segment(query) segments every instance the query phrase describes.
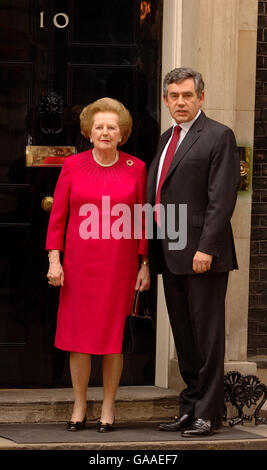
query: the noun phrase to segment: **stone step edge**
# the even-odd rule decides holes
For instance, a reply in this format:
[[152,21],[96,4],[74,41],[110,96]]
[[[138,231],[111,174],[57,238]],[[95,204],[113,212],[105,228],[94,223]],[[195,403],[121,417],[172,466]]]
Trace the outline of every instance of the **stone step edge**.
[[[0,392],[0,423],[36,423],[62,422],[67,421],[70,417],[73,405],[73,394],[72,389],[39,389],[37,390],[7,390]],[[121,422],[128,421],[152,420],[172,418],[178,413],[179,405],[179,399],[178,392],[168,389],[164,389],[156,387],[145,387],[121,387],[118,392],[116,402],[116,420]],[[87,396],[88,400],[87,411],[87,416],[88,420],[94,420],[98,419],[101,413],[102,393],[102,389],[98,388],[89,388]]]
[[[71,388],[64,389],[7,389],[0,389],[0,423],[23,423],[27,422],[31,423],[62,422],[67,421],[72,411],[73,401],[73,392]],[[179,413],[179,395],[177,391],[153,386],[129,386],[119,388],[116,401],[116,419],[122,422],[126,421],[155,420],[172,418]],[[99,418],[101,410],[102,396],[102,387],[89,387],[87,396],[88,400],[87,415],[89,421],[94,420]],[[261,409],[260,416],[267,419],[267,409]],[[235,409],[234,415],[237,414]]]
[[171,441],[125,442],[119,442],[105,443],[101,442],[87,443],[59,443],[49,444],[45,443],[41,444],[17,444],[12,441],[3,442],[7,440],[0,441],[0,451],[7,450],[60,450],[84,450],[88,452],[91,450],[95,451],[120,450],[169,450],[183,451],[190,450],[267,450],[267,439],[243,439],[241,440],[215,440],[203,441],[199,440],[189,441]]
[[[71,387],[66,388],[49,388],[27,389],[0,389],[0,406],[13,403],[17,404],[21,403],[26,404],[38,403],[42,404],[49,403],[73,403],[73,391]],[[176,399],[180,393],[178,391],[155,386],[120,386],[116,397],[117,401],[135,401],[140,399],[145,400],[171,398]],[[87,394],[87,401],[101,401],[103,397],[103,387],[89,387]]]

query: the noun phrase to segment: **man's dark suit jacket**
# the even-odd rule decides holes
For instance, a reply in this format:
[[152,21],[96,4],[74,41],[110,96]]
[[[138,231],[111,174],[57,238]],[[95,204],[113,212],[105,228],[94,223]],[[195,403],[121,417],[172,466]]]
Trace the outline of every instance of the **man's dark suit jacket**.
[[[192,266],[194,256],[197,250],[214,256],[209,273],[216,272],[225,272],[237,268],[236,256],[230,220],[235,206],[240,177],[240,164],[238,152],[234,135],[231,129],[224,125],[207,117],[202,110],[200,115],[189,130],[175,154],[164,183],[161,190],[161,202],[166,210],[167,204],[175,204],[176,224],[176,230],[179,231],[179,204],[187,204],[187,246],[181,250],[169,250],[169,242],[173,241],[166,236],[162,242],[165,261],[169,270],[175,274],[194,274]],[[169,128],[160,138],[156,154],[149,170],[147,188],[148,203],[154,206],[158,166],[161,154],[170,137],[173,128]],[[149,257],[152,270],[158,273],[162,272],[157,240],[153,239],[149,244]],[[156,226],[154,225],[154,235]]]

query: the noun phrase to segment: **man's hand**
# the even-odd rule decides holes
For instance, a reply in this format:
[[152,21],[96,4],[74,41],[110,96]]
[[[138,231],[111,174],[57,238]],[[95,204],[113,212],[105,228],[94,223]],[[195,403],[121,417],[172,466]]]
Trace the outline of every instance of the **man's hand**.
[[203,273],[209,270],[210,270],[211,264],[213,257],[214,256],[198,251],[197,251],[193,259],[193,271],[196,273]]

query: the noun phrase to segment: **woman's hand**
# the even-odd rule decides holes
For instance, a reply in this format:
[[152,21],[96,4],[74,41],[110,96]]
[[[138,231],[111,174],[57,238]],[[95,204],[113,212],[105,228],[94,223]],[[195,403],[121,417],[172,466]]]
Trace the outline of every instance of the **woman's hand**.
[[136,284],[135,289],[138,290],[138,288],[141,292],[145,290],[148,290],[150,286],[150,277],[149,268],[147,264],[146,265],[142,264],[137,276]]
[[49,253],[49,269],[47,274],[47,278],[49,279],[48,283],[51,285],[56,286],[63,286],[64,284],[64,272],[62,266],[60,262],[59,251],[57,250],[51,250]]

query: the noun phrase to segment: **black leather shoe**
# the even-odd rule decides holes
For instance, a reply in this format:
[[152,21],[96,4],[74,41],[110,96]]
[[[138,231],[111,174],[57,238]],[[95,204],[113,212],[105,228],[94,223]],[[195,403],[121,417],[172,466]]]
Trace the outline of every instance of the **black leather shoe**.
[[109,432],[114,430],[115,419],[113,422],[114,423],[103,423],[100,419],[97,423],[97,431],[100,432]]
[[83,421],[79,422],[78,420],[77,422],[69,421],[67,423],[67,430],[70,431],[77,431],[81,430],[85,428],[86,420],[86,416]]
[[193,419],[192,415],[187,414],[183,414],[180,418],[174,419],[176,420],[170,423],[164,423],[159,425],[159,429],[162,431],[182,431],[189,427],[192,423]]
[[196,437],[207,436],[212,435],[215,429],[216,428],[212,426],[212,422],[198,418],[199,419],[194,419],[194,420],[191,426],[183,431],[182,434],[183,437]]

